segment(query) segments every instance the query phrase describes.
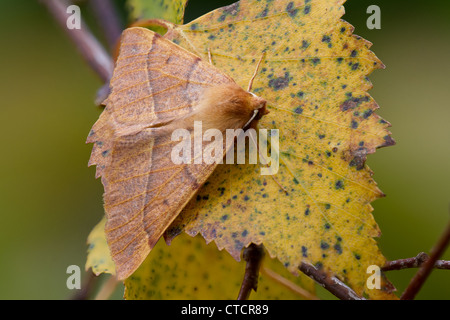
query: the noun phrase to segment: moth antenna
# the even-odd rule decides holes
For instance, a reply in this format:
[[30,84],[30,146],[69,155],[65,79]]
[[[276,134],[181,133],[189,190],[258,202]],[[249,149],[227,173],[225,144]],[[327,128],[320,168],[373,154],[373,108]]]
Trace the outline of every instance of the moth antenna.
[[[258,145],[254,139],[253,135],[249,134],[250,139],[253,143],[257,149],[260,157],[265,159],[265,157],[261,152]],[[286,194],[286,195],[290,194],[288,192],[280,183],[274,176],[275,175],[271,175],[271,176],[275,183],[279,186],[281,190],[283,190]],[[267,167],[269,167],[268,162],[269,161],[263,161],[267,164],[264,165]],[[255,111],[257,111],[256,109]]]
[[210,48],[208,46],[208,56],[210,64],[213,65],[212,58],[212,56]]
[[252,116],[247,122],[244,126],[243,128],[247,127],[254,119],[257,115],[259,111],[259,109],[256,109],[253,111],[253,115]]
[[253,82],[256,76],[259,69],[259,67],[265,55],[265,53],[264,51],[257,65],[254,73],[252,77],[249,82],[248,89],[247,91],[250,92],[252,88]]

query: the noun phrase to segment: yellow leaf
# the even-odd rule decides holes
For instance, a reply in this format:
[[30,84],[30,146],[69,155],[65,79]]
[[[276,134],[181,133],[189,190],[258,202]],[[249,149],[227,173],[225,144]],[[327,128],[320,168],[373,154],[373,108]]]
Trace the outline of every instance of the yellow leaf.
[[104,217],[93,229],[89,235],[87,240],[88,244],[88,253],[85,268],[87,270],[92,267],[92,272],[97,276],[104,273],[115,275],[115,267],[114,263],[111,258],[109,248],[105,236],[105,231],[106,218]]
[[[137,271],[125,280],[125,299],[133,300],[162,299],[237,299],[245,268],[245,262],[238,263],[227,253],[223,251],[218,251],[214,244],[206,245],[204,240],[200,237],[190,237],[185,235],[176,238],[169,247],[162,241],[158,242],[150,254]],[[278,282],[264,275],[260,275],[257,293],[253,292],[249,298],[256,299],[301,299],[302,297],[289,290]],[[284,273],[290,281],[310,292],[314,292],[314,282],[305,276],[297,277]],[[263,262],[268,268],[283,273],[282,267],[279,262],[268,258]]]
[[127,3],[128,7],[130,10],[130,15],[134,20],[157,18],[163,19],[175,23],[183,23],[183,18],[187,0],[128,0]]
[[[271,256],[276,257],[292,272],[296,273],[300,262],[308,262],[344,280],[359,294],[364,294],[368,265],[384,266],[385,260],[373,238],[381,234],[372,214],[371,202],[384,195],[371,177],[372,173],[365,164],[366,156],[381,147],[395,144],[387,129],[389,124],[373,112],[379,107],[367,92],[372,86],[367,77],[373,70],[385,67],[370,50],[371,43],[353,34],[353,27],[339,18],[344,14],[343,0],[323,0],[271,1],[243,0],[231,5],[211,12],[188,24],[174,27],[166,33],[167,38],[206,59],[210,51],[213,64],[230,76],[245,89],[260,58],[265,55],[253,84],[253,92],[267,100],[270,113],[259,121],[259,128],[279,130],[280,144],[280,168],[275,176],[261,176],[258,165],[221,165],[168,230],[165,237],[169,241],[183,230],[193,236],[200,232],[207,241],[214,241],[220,249],[225,249],[238,261],[242,249],[252,243],[263,243]],[[389,284],[385,282],[380,291],[366,290],[370,298],[391,297]]]

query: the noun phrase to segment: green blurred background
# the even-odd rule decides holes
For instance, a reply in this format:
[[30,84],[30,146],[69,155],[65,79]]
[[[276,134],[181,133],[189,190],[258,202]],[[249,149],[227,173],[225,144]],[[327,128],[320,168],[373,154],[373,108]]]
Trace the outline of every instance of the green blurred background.
[[[37,1],[23,0],[1,0],[0,5],[0,34],[2,42],[0,53],[0,122],[0,137],[2,146],[0,192],[0,299],[67,299],[73,294],[66,286],[66,267],[75,264],[84,268],[87,235],[103,215],[101,182],[94,179],[94,168],[86,168],[92,146],[84,144],[88,131],[101,112],[92,102],[101,82],[80,57],[71,42]],[[387,197],[374,202],[374,215],[383,233],[379,241],[382,252],[390,260],[415,256],[420,251],[429,251],[442,232],[449,218],[450,186],[450,1],[382,1],[348,0],[344,19],[356,26],[355,33],[374,43],[373,50],[388,68],[370,75],[375,88],[370,92],[381,107],[378,113],[391,123],[397,146],[381,149],[367,160],[374,173],[374,177]],[[435,270],[417,298],[424,299],[450,299],[450,271]],[[213,1],[189,0],[186,15],[187,22],[213,9],[234,1]],[[381,7],[381,30],[369,30],[366,26],[366,7],[375,3]],[[404,290],[416,269],[389,272],[388,276],[400,292]],[[97,26],[89,11],[90,7],[81,0],[82,13],[95,31]],[[124,1],[115,1],[125,20]],[[319,296],[330,298],[329,294],[319,290]],[[122,287],[113,296],[120,299]],[[450,259],[450,249],[443,258]]]

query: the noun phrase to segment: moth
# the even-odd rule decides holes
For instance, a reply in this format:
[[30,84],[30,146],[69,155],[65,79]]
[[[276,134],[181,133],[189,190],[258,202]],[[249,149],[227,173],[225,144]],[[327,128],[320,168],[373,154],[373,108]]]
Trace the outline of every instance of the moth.
[[[221,130],[254,127],[266,112],[266,100],[250,92],[254,74],[246,91],[236,84],[234,80],[208,62],[146,28],[128,28],[122,34],[120,51],[110,85],[111,93],[104,103],[106,107],[90,132],[86,142],[94,144],[88,165],[96,165],[96,177],[100,177],[104,186],[104,206],[107,218],[105,231],[112,258],[115,263],[117,276],[121,280],[127,278],[136,270],[169,226],[214,170],[217,164],[173,164],[170,156],[173,146],[179,142],[171,140],[171,132],[179,127],[192,131],[194,121],[201,121],[204,129],[212,128]],[[223,144],[225,154],[229,146]]]

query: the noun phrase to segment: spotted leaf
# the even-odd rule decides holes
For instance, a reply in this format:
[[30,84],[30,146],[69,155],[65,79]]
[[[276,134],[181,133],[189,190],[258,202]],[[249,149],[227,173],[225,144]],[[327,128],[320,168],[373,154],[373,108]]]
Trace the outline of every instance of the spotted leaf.
[[230,76],[245,89],[258,63],[263,58],[252,87],[253,92],[268,101],[269,114],[259,121],[259,128],[279,130],[280,162],[277,175],[261,177],[259,165],[220,165],[164,235],[169,242],[182,231],[194,236],[199,233],[209,242],[214,241],[219,249],[226,249],[236,260],[240,259],[242,249],[251,243],[264,244],[270,255],[277,258],[294,274],[301,262],[309,263],[345,281],[360,295],[365,291],[372,298],[393,298],[389,284],[384,282],[381,290],[368,290],[365,285],[368,276],[366,270],[369,265],[383,265],[385,261],[374,238],[381,234],[372,214],[371,202],[383,196],[372,177],[372,173],[365,163],[366,156],[378,148],[394,144],[388,130],[389,124],[373,112],[379,107],[367,91],[373,86],[367,77],[373,70],[385,67],[370,49],[371,43],[353,34],[353,27],[339,18],[344,14],[343,0],[308,0],[286,1],[243,0],[211,12],[185,25],[171,27],[165,37],[207,60],[209,52],[213,64]]

